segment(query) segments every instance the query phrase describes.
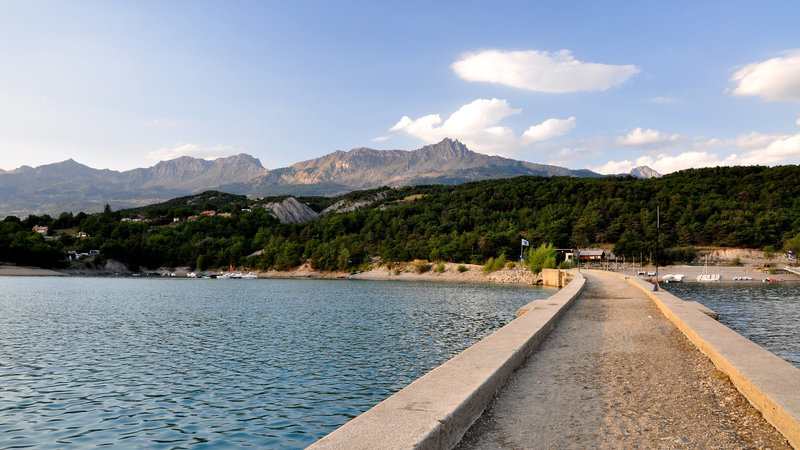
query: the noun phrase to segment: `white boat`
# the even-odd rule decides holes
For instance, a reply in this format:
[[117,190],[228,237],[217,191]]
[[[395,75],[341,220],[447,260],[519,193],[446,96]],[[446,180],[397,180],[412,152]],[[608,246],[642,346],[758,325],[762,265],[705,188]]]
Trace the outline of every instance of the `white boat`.
[[703,273],[697,276],[697,281],[702,282],[719,282],[722,278],[720,274],[711,274],[707,273],[708,265],[708,256],[706,256],[706,260],[704,268]]
[[721,281],[721,275],[719,274],[708,274],[704,273],[697,276],[697,281],[702,282],[717,282]]
[[662,277],[662,281],[665,283],[669,283],[682,282],[685,277],[685,275],[681,274],[667,274]]
[[248,273],[249,274],[245,274],[241,275],[241,278],[244,279],[256,279],[258,278],[256,274]]
[[753,280],[753,278],[748,276],[737,276],[732,279],[735,281],[749,281]]

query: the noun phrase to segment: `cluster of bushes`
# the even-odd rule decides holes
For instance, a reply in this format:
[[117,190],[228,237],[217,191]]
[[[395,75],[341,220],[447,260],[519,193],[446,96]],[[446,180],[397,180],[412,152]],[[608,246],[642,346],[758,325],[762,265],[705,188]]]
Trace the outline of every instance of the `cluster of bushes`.
[[483,273],[488,274],[500,270],[506,266],[506,259],[504,254],[502,254],[496,258],[490,257],[483,267]]

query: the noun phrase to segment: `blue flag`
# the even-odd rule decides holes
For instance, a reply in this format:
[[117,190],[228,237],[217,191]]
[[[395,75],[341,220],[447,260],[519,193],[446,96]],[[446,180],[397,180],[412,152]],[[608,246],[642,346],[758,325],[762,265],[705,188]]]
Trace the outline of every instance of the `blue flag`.
[[788,256],[789,260],[794,260],[794,255],[792,250],[790,250],[792,249],[788,250]]
[[522,240],[522,246],[529,246],[529,242],[527,240],[523,239]]

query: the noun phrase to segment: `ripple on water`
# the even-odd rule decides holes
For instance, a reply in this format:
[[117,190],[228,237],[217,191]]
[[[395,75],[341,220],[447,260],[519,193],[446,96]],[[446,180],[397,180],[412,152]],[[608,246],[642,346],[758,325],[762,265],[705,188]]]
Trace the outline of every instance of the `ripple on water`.
[[73,448],[89,446],[116,446],[156,448],[238,446],[303,448],[514,318],[516,309],[532,300],[549,296],[553,290],[482,285],[390,282],[268,280],[175,280],[72,278],[4,278],[0,298],[0,418],[0,447]]
[[698,301],[719,313],[719,321],[749,339],[796,366],[800,368],[800,340],[796,338],[800,333],[800,283],[689,283],[669,284],[664,287],[677,296],[685,300]]

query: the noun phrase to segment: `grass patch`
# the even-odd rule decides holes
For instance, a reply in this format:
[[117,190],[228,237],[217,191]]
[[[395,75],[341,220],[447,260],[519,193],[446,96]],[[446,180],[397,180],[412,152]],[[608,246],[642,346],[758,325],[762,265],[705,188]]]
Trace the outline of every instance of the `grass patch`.
[[483,271],[484,274],[489,274],[493,272],[497,271],[503,268],[506,264],[506,259],[504,254],[495,258],[491,258],[484,264]]
[[432,265],[425,261],[419,261],[414,263],[414,268],[416,273],[420,274],[428,272],[431,269]]

